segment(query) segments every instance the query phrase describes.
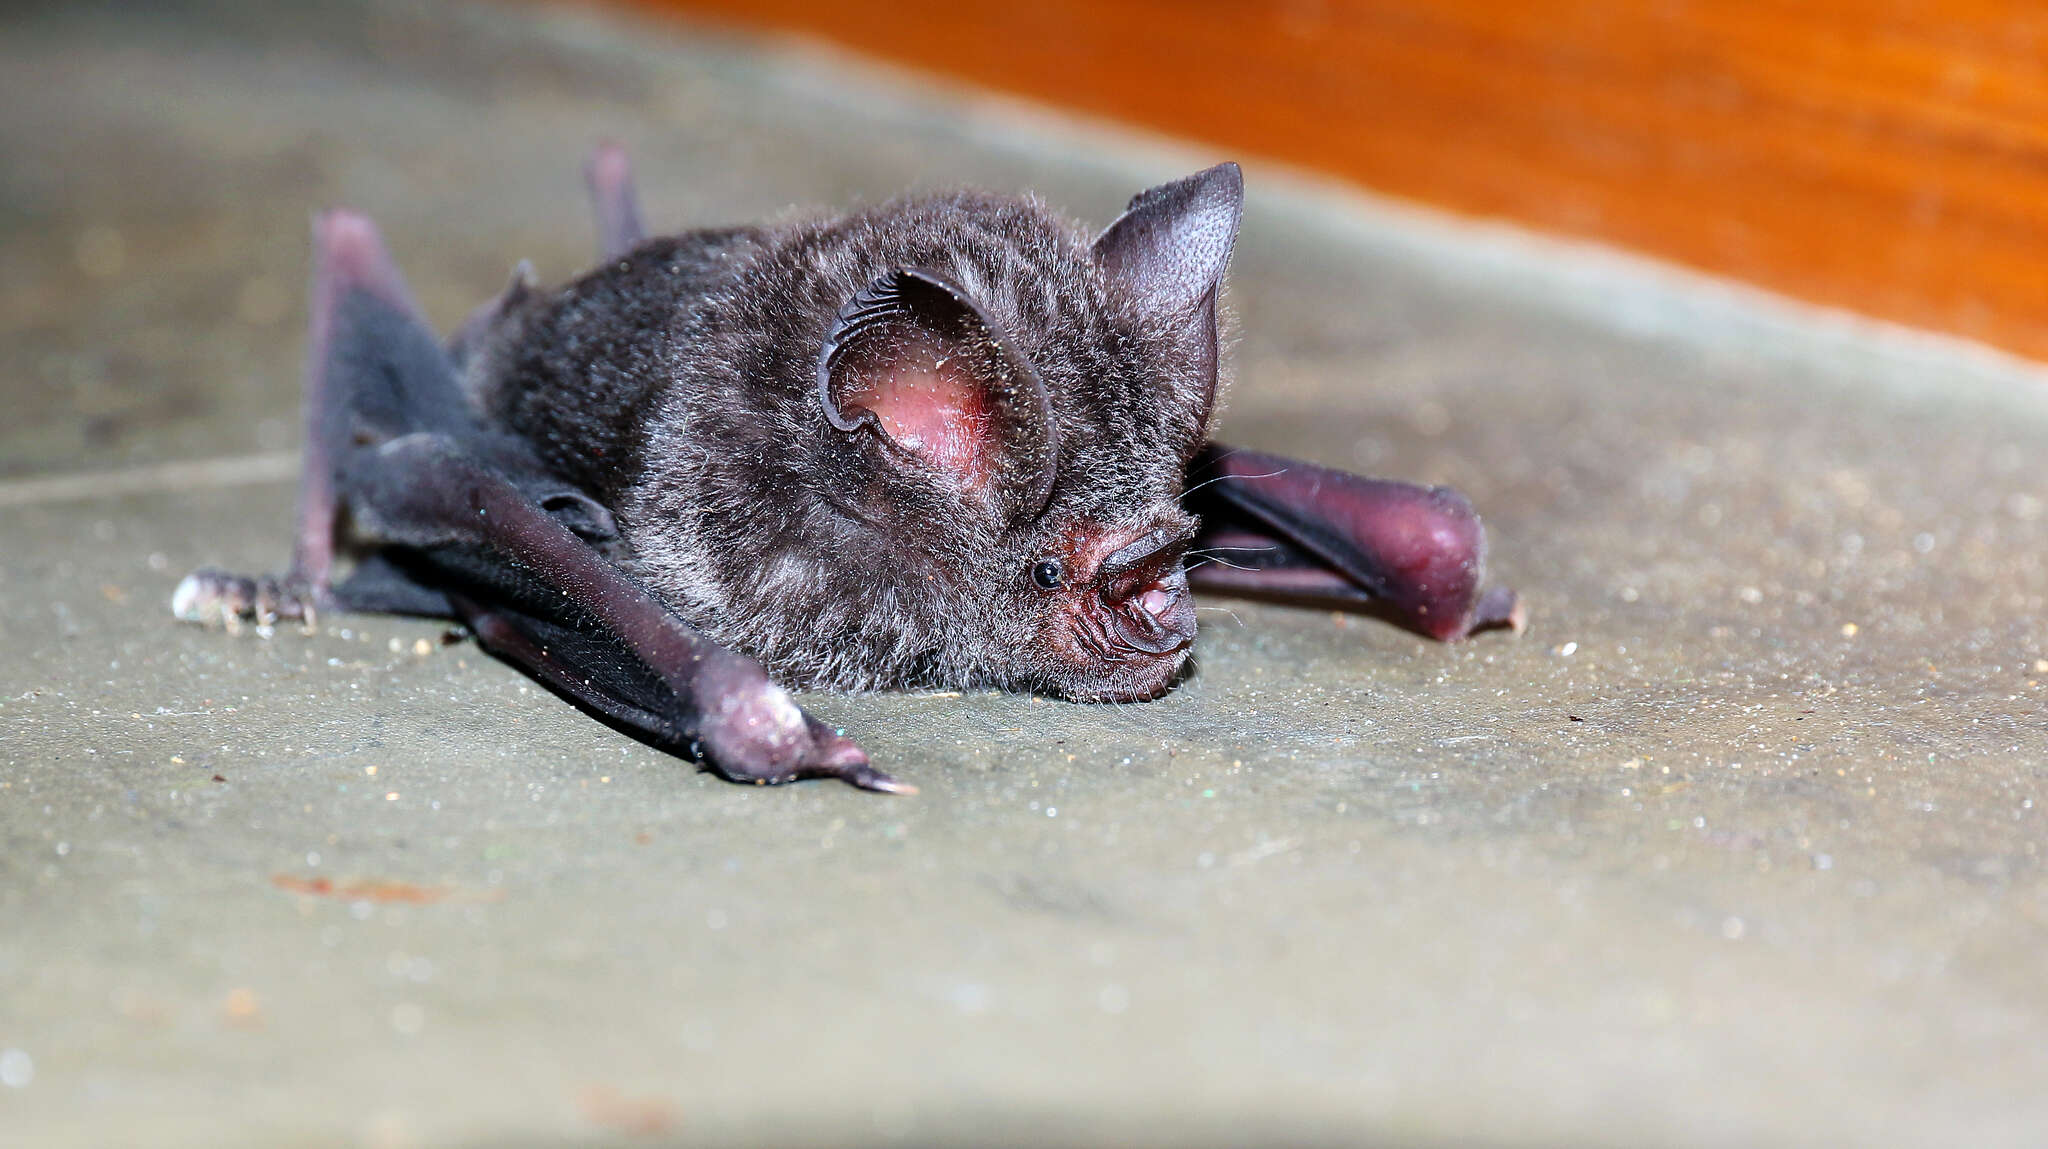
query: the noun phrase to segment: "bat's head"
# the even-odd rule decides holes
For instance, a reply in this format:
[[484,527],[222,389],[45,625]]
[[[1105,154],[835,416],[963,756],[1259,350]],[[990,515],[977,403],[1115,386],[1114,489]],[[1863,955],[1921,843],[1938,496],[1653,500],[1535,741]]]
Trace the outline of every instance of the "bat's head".
[[926,680],[1022,687],[1085,700],[1138,700],[1164,693],[1188,661],[1197,625],[1182,561],[1196,522],[1180,505],[1185,464],[1203,442],[1218,389],[1218,293],[1237,229],[1242,192],[1237,166],[1225,164],[1138,195],[1124,215],[1091,242],[1028,202],[968,196],[922,203],[860,219],[848,232],[865,259],[860,286],[837,309],[816,362],[815,395],[830,426],[830,499],[838,515],[868,528],[886,547],[847,546],[873,584],[860,590],[905,620],[904,659]]

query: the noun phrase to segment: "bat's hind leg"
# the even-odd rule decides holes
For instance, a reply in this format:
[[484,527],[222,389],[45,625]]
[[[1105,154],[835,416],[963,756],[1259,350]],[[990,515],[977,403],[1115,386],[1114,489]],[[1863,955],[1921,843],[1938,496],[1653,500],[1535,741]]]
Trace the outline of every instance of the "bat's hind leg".
[[390,313],[416,315],[410,294],[369,219],[348,211],[330,211],[317,217],[313,227],[315,252],[303,400],[306,431],[292,560],[285,574],[244,576],[208,566],[182,579],[171,600],[172,613],[180,620],[237,629],[245,619],[265,628],[283,619],[315,626],[319,613],[341,608],[333,583],[337,517],[336,468],[366,412],[377,422],[396,423],[394,396],[367,395],[349,380],[366,374],[363,367],[389,367],[381,374],[399,381],[415,379],[435,361],[414,362],[423,352],[401,344],[387,365],[366,363],[366,349],[377,346]]

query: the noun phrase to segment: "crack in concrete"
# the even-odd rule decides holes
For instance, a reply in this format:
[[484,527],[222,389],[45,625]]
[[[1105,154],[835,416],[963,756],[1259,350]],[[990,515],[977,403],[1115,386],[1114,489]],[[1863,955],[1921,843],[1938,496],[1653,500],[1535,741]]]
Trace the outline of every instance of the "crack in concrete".
[[294,480],[299,473],[301,454],[296,451],[280,451],[241,456],[165,462],[134,467],[45,476],[0,482],[0,509],[58,502],[79,501],[157,492],[224,488]]

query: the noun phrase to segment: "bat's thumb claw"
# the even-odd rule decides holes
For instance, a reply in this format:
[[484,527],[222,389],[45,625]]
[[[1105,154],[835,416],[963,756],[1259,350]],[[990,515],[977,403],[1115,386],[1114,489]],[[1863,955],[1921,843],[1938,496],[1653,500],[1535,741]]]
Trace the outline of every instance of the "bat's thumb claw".
[[1484,630],[1504,627],[1516,633],[1522,632],[1526,626],[1526,608],[1516,592],[1504,587],[1494,587],[1484,593],[1473,608],[1466,634]]
[[810,756],[810,764],[800,772],[804,777],[836,778],[860,789],[883,793],[910,795],[918,792],[915,786],[897,780],[873,767],[866,752],[850,739],[807,714],[806,719],[816,748]]
[[854,760],[825,763],[802,772],[804,777],[835,778],[862,790],[899,795],[913,795],[919,792],[916,786],[898,781],[889,775],[874,768],[863,753],[848,743],[858,757]]
[[869,768],[855,776],[847,776],[846,780],[859,788],[875,792],[907,796],[916,795],[920,791],[915,785],[898,781],[887,775]]

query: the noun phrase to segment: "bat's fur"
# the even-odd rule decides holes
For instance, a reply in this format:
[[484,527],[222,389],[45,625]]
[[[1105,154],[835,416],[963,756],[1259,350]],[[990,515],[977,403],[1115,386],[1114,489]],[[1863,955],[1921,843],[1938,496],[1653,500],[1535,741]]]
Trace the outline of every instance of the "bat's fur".
[[[783,684],[848,688],[996,686],[1079,696],[1114,696],[1121,687],[1113,666],[1088,679],[1045,647],[1059,599],[1031,585],[1032,560],[1083,535],[1188,520],[1179,505],[1185,465],[1204,440],[1217,385],[1215,286],[1191,304],[1103,266],[1080,229],[1026,199],[964,194],[902,201],[849,217],[769,228],[698,232],[647,242],[556,292],[517,292],[465,359],[465,384],[488,419],[530,441],[550,468],[612,509],[621,536],[613,555],[694,628],[761,661]],[[963,498],[929,469],[888,450],[871,428],[846,433],[828,423],[814,384],[818,350],[843,303],[879,276],[898,266],[930,270],[965,288],[1045,383],[1058,426],[1058,472],[1044,513],[1013,523],[1001,500]]]

